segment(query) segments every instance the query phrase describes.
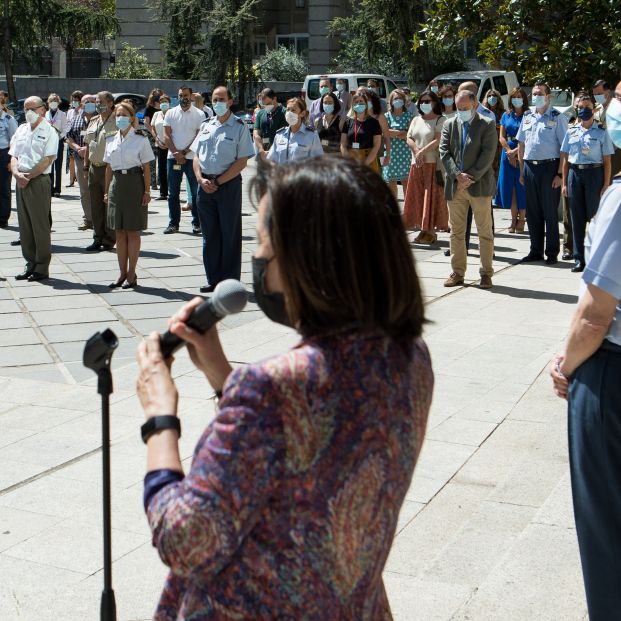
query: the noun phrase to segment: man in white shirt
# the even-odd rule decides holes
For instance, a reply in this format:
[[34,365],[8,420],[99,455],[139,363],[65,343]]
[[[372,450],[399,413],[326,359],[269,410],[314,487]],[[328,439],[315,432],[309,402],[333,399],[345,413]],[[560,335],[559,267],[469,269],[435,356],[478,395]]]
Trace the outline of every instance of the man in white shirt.
[[185,173],[190,186],[192,210],[192,227],[194,235],[201,235],[201,230],[198,216],[196,199],[197,191],[197,181],[193,169],[193,159],[194,155],[190,148],[202,124],[205,120],[205,114],[199,109],[192,105],[192,91],[190,87],[183,86],[178,90],[179,105],[169,110],[164,118],[165,143],[168,149],[167,167],[169,190],[168,198],[169,214],[169,224],[163,234],[169,234],[178,232],[180,223],[181,209],[179,197],[182,177]]
[[51,185],[48,177],[57,154],[59,138],[58,133],[44,118],[46,110],[44,102],[38,97],[28,97],[24,103],[26,122],[20,126],[11,139],[10,153],[11,157],[11,170],[16,182],[16,198],[22,251],[26,264],[24,271],[15,277],[18,280],[38,281],[48,278],[51,258]]

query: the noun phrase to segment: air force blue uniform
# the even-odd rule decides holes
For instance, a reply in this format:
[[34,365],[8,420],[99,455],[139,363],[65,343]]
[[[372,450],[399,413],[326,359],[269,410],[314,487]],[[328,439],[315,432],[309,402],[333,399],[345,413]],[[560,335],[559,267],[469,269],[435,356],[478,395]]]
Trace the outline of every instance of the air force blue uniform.
[[276,134],[274,141],[267,155],[268,160],[272,161],[278,164],[285,163],[291,161],[315,157],[323,155],[323,149],[318,134],[312,127],[308,127],[302,124],[298,130],[293,134],[290,127],[279,129]]
[[[235,177],[220,185],[214,193],[207,193],[199,185],[198,198],[198,212],[203,238],[203,259],[208,286],[216,286],[220,281],[230,278],[241,279],[241,221],[242,187],[241,173]],[[229,169],[233,163],[242,158],[250,158],[256,153],[247,126],[231,112],[226,121],[222,122],[215,116],[203,124],[191,147],[200,164],[202,176],[208,179],[215,180]]]
[[0,225],[5,226],[8,222],[11,211],[11,173],[9,169],[10,160],[9,149],[11,139],[17,130],[18,126],[14,118],[6,112],[0,112]]
[[614,154],[614,146],[606,130],[598,124],[594,123],[588,129],[578,123],[567,130],[560,150],[567,155],[570,168],[567,181],[568,195],[570,199],[570,211],[572,221],[574,258],[581,267],[585,265],[584,242],[587,223],[592,219],[597,211],[604,182],[604,157]]
[[516,137],[518,142],[524,143],[524,178],[526,193],[526,215],[531,245],[530,256],[543,257],[545,240],[545,254],[550,259],[556,259],[560,250],[558,222],[558,208],[560,197],[560,187],[553,189],[552,184],[560,169],[560,149],[568,127],[567,118],[549,105],[543,113],[535,112],[524,116]]

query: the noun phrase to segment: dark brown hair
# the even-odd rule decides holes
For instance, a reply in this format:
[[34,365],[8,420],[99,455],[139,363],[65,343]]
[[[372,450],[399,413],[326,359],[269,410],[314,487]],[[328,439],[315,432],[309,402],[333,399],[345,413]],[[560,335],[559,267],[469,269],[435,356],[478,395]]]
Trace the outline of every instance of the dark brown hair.
[[377,115],[381,114],[382,110],[381,105],[381,101],[378,95],[374,91],[367,87],[359,87],[355,93],[359,94],[363,93],[366,97],[367,101],[372,101],[372,110],[366,112],[370,115]]
[[423,113],[420,106],[421,99],[424,97],[429,97],[432,102],[432,113],[441,116],[442,114],[442,107],[440,98],[437,94],[430,90],[424,90],[419,97],[416,105],[422,117]]
[[523,105],[521,109],[523,112],[528,110],[528,97],[525,91],[522,87],[516,87],[509,93],[508,104],[508,110],[516,111],[511,99],[521,97],[523,101]]
[[268,199],[265,226],[280,266],[288,314],[303,336],[314,336],[351,328],[366,332],[382,332],[405,344],[420,335],[424,321],[424,306],[413,257],[396,200],[388,187],[373,170],[353,160],[327,157],[288,163],[278,167],[270,167],[259,161],[257,175],[250,186],[253,199],[258,202],[265,194]]

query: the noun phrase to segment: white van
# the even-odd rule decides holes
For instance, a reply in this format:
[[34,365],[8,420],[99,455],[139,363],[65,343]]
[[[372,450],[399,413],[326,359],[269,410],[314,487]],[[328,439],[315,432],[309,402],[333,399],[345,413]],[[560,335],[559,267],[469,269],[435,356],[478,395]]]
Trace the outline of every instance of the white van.
[[320,96],[319,89],[319,83],[322,78],[329,78],[332,86],[332,91],[336,91],[336,79],[344,80],[346,84],[346,89],[353,95],[360,86],[366,87],[368,79],[372,79],[377,80],[379,87],[379,97],[383,99],[387,99],[388,95],[398,87],[393,81],[382,75],[369,73],[363,74],[325,74],[307,75],[305,79],[301,96],[305,98],[307,106],[310,107],[311,103]]
[[514,88],[519,86],[517,75],[512,71],[488,70],[482,70],[480,71],[463,71],[438,75],[435,79],[442,85],[449,83],[456,88],[463,82],[471,81],[478,85],[479,89],[478,94],[479,102],[483,100],[485,94],[489,89],[493,89],[499,92],[502,97],[506,109],[508,106],[509,94]]

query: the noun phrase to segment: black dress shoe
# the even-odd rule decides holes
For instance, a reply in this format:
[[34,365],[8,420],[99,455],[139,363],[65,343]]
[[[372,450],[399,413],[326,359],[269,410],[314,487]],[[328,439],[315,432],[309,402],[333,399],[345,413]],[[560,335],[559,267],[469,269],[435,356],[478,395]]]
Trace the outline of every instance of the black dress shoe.
[[8,222],[4,221],[2,222],[0,222],[0,228],[5,229],[9,227]]
[[110,251],[114,249],[114,245],[107,244],[103,244],[105,245],[102,245],[102,250],[105,251]]
[[201,235],[201,227],[199,226],[193,226],[192,229],[194,235]]
[[575,265],[571,268],[571,272],[578,273],[583,272],[585,268],[585,263],[580,262],[582,261],[576,260]]
[[127,277],[123,276],[118,279],[118,280],[114,282],[109,284],[108,286],[111,290],[112,289],[120,287],[125,281]]
[[571,260],[573,257],[573,253],[571,253],[567,251],[564,251],[562,255],[562,260]]
[[34,272],[30,271],[27,270],[15,276],[15,280],[27,280],[33,273]]
[[558,258],[555,256],[550,256],[546,258],[545,263],[548,265],[554,265],[558,263]]
[[215,286],[214,285],[211,285],[207,286],[201,286],[200,289],[200,293],[211,293],[215,290]]
[[41,281],[49,278],[49,276],[40,273],[34,272],[27,278],[28,282],[30,282]]
[[178,232],[178,227],[173,225],[169,225],[163,232],[163,234],[173,234]]
[[13,246],[21,246],[21,239],[17,239],[10,242],[10,245]]
[[545,258],[543,256],[530,253],[529,254],[521,259],[521,262],[524,263],[540,261],[541,261]]
[[121,288],[124,289],[132,289],[136,287],[137,285],[137,275],[132,282],[130,282],[128,281],[123,284]]
[[96,252],[100,251],[101,247],[102,247],[101,244],[97,243],[98,242],[93,242],[90,246],[86,247],[85,250],[91,252]]
[[444,256],[450,256],[450,249],[448,249],[444,251]]

